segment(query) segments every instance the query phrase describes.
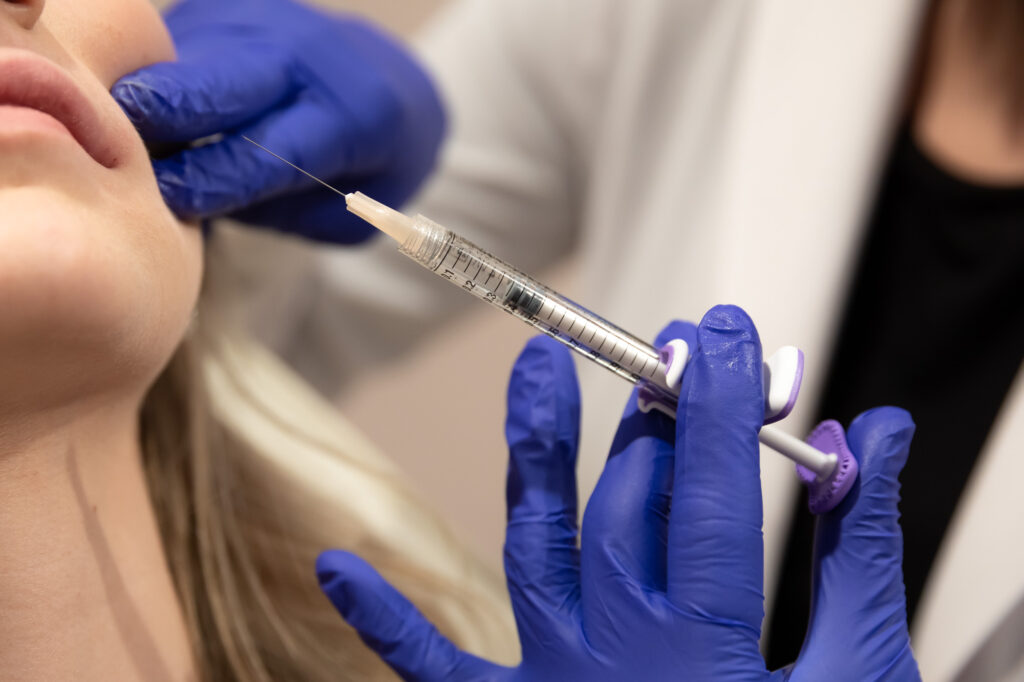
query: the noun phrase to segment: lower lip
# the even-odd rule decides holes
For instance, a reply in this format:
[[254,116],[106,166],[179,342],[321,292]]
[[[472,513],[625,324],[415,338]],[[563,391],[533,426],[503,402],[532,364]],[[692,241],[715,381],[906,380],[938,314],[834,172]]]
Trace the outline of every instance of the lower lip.
[[0,137],[16,136],[21,133],[40,132],[56,133],[75,140],[69,130],[57,119],[41,111],[27,107],[8,105],[0,105]]

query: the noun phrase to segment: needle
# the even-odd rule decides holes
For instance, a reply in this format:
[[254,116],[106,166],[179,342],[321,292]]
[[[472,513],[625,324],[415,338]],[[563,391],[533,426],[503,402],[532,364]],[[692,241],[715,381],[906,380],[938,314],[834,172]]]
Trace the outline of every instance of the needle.
[[347,194],[339,190],[325,182],[303,169],[275,153],[244,135],[240,136],[247,141],[290,166],[296,170],[314,180],[320,184],[343,197],[347,197]]

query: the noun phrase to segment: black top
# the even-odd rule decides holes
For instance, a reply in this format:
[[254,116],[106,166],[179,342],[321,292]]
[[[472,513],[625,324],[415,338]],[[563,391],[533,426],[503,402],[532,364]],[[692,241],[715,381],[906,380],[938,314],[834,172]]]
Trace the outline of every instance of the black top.
[[[879,405],[897,405],[910,411],[917,427],[902,481],[901,523],[904,536],[904,571],[909,617],[913,617],[932,564],[957,503],[1001,405],[1024,358],[1024,187],[979,186],[950,175],[922,153],[907,130],[897,140],[883,178],[818,412],[820,419],[835,418],[846,426],[860,412]],[[769,666],[773,669],[794,661],[803,640],[809,609],[813,520],[803,499],[794,515],[779,578],[768,640]]]

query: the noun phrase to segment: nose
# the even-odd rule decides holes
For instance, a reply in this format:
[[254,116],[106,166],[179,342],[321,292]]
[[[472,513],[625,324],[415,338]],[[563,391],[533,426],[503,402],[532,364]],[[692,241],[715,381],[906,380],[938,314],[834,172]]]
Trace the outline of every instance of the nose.
[[37,22],[43,10],[45,4],[45,0],[0,0],[0,14],[6,14],[25,29],[32,29]]

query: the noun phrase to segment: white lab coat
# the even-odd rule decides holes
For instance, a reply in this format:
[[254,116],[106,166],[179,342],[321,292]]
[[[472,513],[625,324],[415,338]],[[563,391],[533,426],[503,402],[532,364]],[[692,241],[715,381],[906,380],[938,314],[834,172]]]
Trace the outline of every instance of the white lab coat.
[[[782,427],[803,435],[818,397],[853,264],[903,100],[904,85],[925,5],[919,0],[863,0],[856,2],[809,0],[467,0],[455,4],[424,39],[423,52],[449,102],[453,126],[440,171],[415,208],[528,270],[536,270],[575,248],[582,253],[583,281],[577,298],[621,326],[649,339],[672,316],[696,320],[712,304],[729,302],[745,307],[758,326],[766,352],[786,343],[803,348],[807,361],[801,404]],[[912,643],[926,680],[951,680],[1024,590],[1024,507],[1016,487],[1024,477],[1024,379],[1019,375],[954,518],[924,596]],[[399,351],[396,334],[409,337],[437,311],[463,300],[457,291],[445,297],[383,243],[358,254],[321,253],[316,265],[290,279],[293,321],[267,331],[277,346],[288,345],[288,329],[303,329],[303,314],[331,333],[335,368]],[[762,456],[765,498],[766,586],[773,584],[795,483],[790,464],[775,454]],[[602,401],[602,389],[616,379],[584,371],[584,440],[607,444],[621,409],[621,392]],[[603,462],[595,458],[580,463],[584,489],[593,482]]]

